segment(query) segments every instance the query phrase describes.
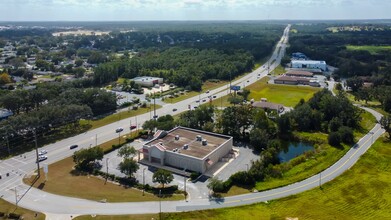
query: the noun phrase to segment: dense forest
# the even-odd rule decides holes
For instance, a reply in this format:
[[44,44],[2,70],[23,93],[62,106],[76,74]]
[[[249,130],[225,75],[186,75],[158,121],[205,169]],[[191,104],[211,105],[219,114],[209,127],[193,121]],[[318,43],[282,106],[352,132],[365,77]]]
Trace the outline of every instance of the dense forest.
[[197,31],[177,31],[113,33],[96,42],[94,46],[102,50],[110,49],[115,50],[132,49],[138,52],[136,56],[132,58],[125,57],[101,64],[94,70],[94,82],[97,84],[102,84],[114,81],[119,77],[131,78],[144,75],[164,77],[166,81],[191,90],[199,90],[203,82],[208,79],[220,79],[227,80],[251,70],[254,66],[254,63],[264,58],[271,53],[274,46],[281,34],[284,26],[282,25],[266,27],[258,26],[259,30],[253,25],[235,28],[224,25],[213,32],[209,27],[204,27],[205,29]]

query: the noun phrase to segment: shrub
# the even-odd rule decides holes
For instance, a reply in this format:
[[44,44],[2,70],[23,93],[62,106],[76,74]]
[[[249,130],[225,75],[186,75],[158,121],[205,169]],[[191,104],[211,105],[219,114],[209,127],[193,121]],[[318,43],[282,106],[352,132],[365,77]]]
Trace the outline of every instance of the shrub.
[[190,176],[190,179],[193,180],[197,179],[201,174],[201,173],[196,172],[192,172]]
[[338,132],[340,136],[340,139],[343,143],[350,144],[354,143],[354,139],[353,130],[351,128],[344,126],[343,126],[339,128]]
[[328,137],[328,143],[332,146],[339,146],[341,141],[341,140],[340,136],[338,132],[331,132]]
[[232,184],[238,185],[242,185],[253,186],[255,184],[255,180],[254,179],[248,172],[244,171],[240,171],[236,173],[230,176],[232,177],[228,178],[232,181]]

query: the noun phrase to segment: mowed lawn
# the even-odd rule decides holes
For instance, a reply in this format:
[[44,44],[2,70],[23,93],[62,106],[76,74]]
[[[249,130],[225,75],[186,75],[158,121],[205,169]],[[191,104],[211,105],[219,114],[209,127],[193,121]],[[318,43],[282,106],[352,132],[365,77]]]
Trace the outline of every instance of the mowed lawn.
[[[364,154],[354,166],[339,177],[332,181],[322,185],[322,189],[316,188],[300,194],[277,200],[270,201],[253,205],[239,207],[178,213],[163,213],[163,218],[167,220],[198,219],[218,220],[222,219],[226,220],[279,219],[284,220],[288,219],[309,220],[318,219],[318,220],[341,219],[353,220],[370,219],[391,219],[391,142],[382,137]],[[157,219],[158,215],[129,215],[127,216],[100,216],[94,219],[150,219],[153,218]],[[76,219],[93,219],[93,217],[84,216]]]
[[[20,207],[16,208],[16,206],[2,199],[0,199],[0,213],[15,213],[22,216],[24,220],[25,219],[43,220],[45,219],[45,215],[41,213],[28,210],[25,209]],[[35,217],[35,214],[37,214],[37,217]],[[3,219],[1,216],[0,219]]]
[[360,46],[352,45],[346,45],[346,48],[349,50],[363,50],[368,51],[370,54],[375,55],[373,54],[378,54],[378,52],[382,51],[386,51],[391,52],[391,45],[378,46],[372,45],[364,45]]
[[267,84],[268,77],[265,78],[245,88],[251,91],[250,92],[249,99],[253,99],[256,101],[260,101],[261,98],[266,98],[270,102],[278,103],[290,107],[294,107],[301,99],[308,100],[317,92],[322,89],[308,86],[282,85]]
[[[142,191],[132,188],[127,188],[118,184],[109,182],[106,185],[104,179],[93,176],[77,175],[78,174],[73,175],[71,172],[74,165],[72,158],[70,157],[50,165],[48,168],[49,172],[48,179],[46,182],[43,171],[40,179],[34,183],[34,187],[50,193],[73,197],[81,198],[96,201],[106,200],[108,202],[129,202],[152,201],[160,200],[159,198],[153,194],[147,193],[142,197]],[[166,200],[175,200],[184,199],[183,195],[174,195],[165,199]],[[34,177],[29,178],[31,179],[24,179],[25,184],[31,184]]]

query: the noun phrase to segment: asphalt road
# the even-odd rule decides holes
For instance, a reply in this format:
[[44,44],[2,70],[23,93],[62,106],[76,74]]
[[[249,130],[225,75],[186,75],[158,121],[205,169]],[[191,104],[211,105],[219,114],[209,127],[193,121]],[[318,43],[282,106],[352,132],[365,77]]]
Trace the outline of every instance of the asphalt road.
[[[35,188],[22,184],[22,177],[31,173],[36,169],[35,152],[33,151],[24,155],[0,161],[0,173],[2,177],[0,181],[0,197],[12,203],[18,200],[18,205],[28,209],[46,213],[71,215],[86,214],[103,214],[107,215],[124,214],[158,213],[160,209],[160,202],[118,203],[105,203],[61,196],[47,193]],[[173,212],[228,207],[248,204],[280,198],[299,193],[319,186],[319,183],[325,183],[335,178],[351,167],[359,158],[384,131],[378,124],[338,161],[333,165],[319,174],[297,183],[268,191],[224,198],[223,200],[196,199],[188,201],[173,201],[161,202],[161,211],[166,212]],[[95,145],[95,141],[99,144],[117,137],[116,128],[123,127],[128,132],[131,119],[134,123],[136,118],[122,120],[55,143],[42,148],[48,151],[48,160],[43,163],[52,163],[72,155],[75,150],[70,150],[69,145],[78,144],[80,149]],[[232,85],[248,85],[255,82],[277,67],[285,51],[290,25],[285,31],[267,65],[259,68],[240,79],[232,82]],[[196,96],[172,105],[168,104],[157,110],[157,115],[173,114],[172,108],[177,108],[176,114],[187,110],[189,105],[198,105],[199,96]],[[225,96],[229,91],[227,85],[213,90],[206,94],[201,94],[204,99],[207,95]],[[137,117],[138,125],[149,119],[149,112]],[[382,116],[373,110],[365,109],[375,115],[378,120]],[[268,64],[270,68],[268,72],[267,68]]]

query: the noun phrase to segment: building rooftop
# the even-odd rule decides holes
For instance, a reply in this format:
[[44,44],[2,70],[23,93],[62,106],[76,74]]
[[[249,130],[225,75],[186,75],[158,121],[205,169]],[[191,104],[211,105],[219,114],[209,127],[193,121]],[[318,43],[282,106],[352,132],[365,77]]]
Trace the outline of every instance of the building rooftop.
[[304,71],[289,71],[285,74],[287,75],[296,76],[301,76],[312,77],[314,74],[312,72]]
[[[149,142],[145,143],[145,145],[150,146],[155,145],[159,150],[164,151],[173,151],[178,148],[177,154],[178,153],[202,159],[227,141],[232,138],[232,137],[209,132],[203,131],[182,127],[176,127],[170,131],[163,137],[154,139]],[[204,141],[197,140],[197,136],[201,136],[201,140],[206,140],[206,145],[201,144]],[[187,144],[187,149],[183,148]]]
[[136,81],[138,81],[151,82],[155,80],[158,80],[163,78],[155,77],[146,76],[142,76],[140,77],[136,77],[131,80]]
[[311,81],[309,79],[300,77],[294,77],[286,76],[282,76],[280,77],[275,79],[275,80],[288,81],[296,82],[299,81],[303,82],[303,81],[307,82]]
[[282,107],[283,109],[283,105],[275,103],[268,102],[262,101],[260,102],[255,102],[251,105],[254,107],[256,107],[266,109],[270,109],[279,111]]
[[309,60],[293,60],[290,62],[295,63],[310,64],[326,64],[326,63],[325,61]]

